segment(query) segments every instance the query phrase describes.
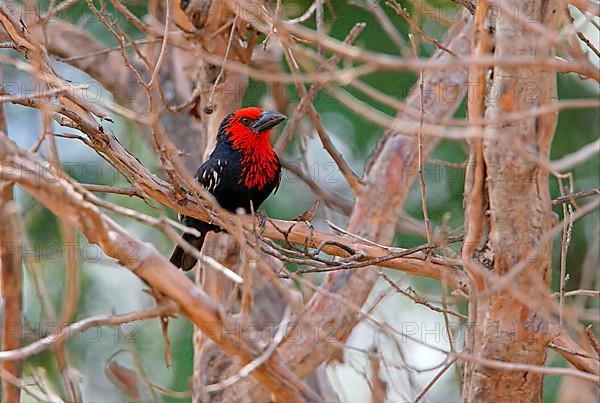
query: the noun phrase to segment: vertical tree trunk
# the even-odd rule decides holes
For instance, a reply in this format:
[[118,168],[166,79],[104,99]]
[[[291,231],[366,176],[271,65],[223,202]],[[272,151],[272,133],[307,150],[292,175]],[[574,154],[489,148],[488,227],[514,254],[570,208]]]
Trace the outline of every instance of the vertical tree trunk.
[[[341,342],[348,337],[361,318],[356,312],[327,294],[332,293],[359,306],[363,305],[368,297],[377,278],[377,270],[365,269],[330,274],[325,286],[326,293],[316,293],[308,303],[303,314],[304,320],[298,322],[301,327],[298,339],[284,341],[277,350],[299,376],[304,377],[339,352],[339,344],[327,341],[333,337]],[[406,198],[417,176],[417,138],[390,130],[384,136],[365,170],[364,187],[358,194],[348,227],[348,231],[365,236],[374,241],[384,244],[392,244],[395,228]],[[423,107],[425,112],[425,121],[451,116],[457,109],[462,97],[448,97],[440,96],[442,89],[454,84],[459,94],[465,94],[467,82],[467,69],[453,68],[441,71],[427,72],[423,76],[424,92]],[[445,36],[444,45],[459,56],[468,55],[471,29],[469,22],[465,19],[456,23]],[[251,402],[263,402],[266,398],[263,390],[255,386],[249,393],[242,389],[236,392],[235,402],[249,394]],[[407,107],[418,113],[420,100],[417,83],[406,101]],[[426,137],[423,145],[425,160],[437,143],[436,138]],[[439,60],[446,60],[454,56],[439,49],[433,58]]]
[[[12,192],[13,184],[0,181],[0,271],[1,275],[0,286],[2,301],[2,309],[0,313],[1,324],[0,345],[0,350],[4,351],[19,348],[21,344],[22,288],[22,276],[20,256],[14,211],[15,206],[12,200]],[[2,403],[20,402],[20,388],[13,383],[21,379],[21,361],[17,360],[0,361],[0,367],[6,375],[10,375],[12,379],[2,376],[0,399]],[[0,137],[5,135],[1,132]]]
[[[23,278],[21,268],[20,250],[18,239],[17,224],[15,220],[15,206],[13,202],[13,183],[0,180],[0,294],[2,298],[2,303],[0,313],[0,351],[18,348],[21,344],[22,288]],[[20,402],[20,389],[3,376],[1,384],[0,397],[0,402]],[[21,379],[22,365],[21,361],[0,361],[0,368],[6,373],[17,379]],[[7,128],[4,105],[0,103],[0,136],[6,136]],[[0,95],[4,95],[4,91],[0,87]],[[2,72],[0,68],[0,81],[2,81]]]
[[[470,262],[466,266],[474,281],[474,299],[498,285],[484,274],[488,270],[499,276],[508,275],[520,262],[528,262],[510,284],[471,304],[474,333],[470,341],[473,355],[486,359],[543,365],[550,337],[545,318],[534,306],[514,296],[509,289],[515,289],[534,298],[549,292],[550,276],[551,240],[545,236],[552,226],[551,203],[548,186],[548,172],[534,161],[547,160],[557,116],[554,112],[544,115],[486,125],[483,130],[484,138],[473,143],[466,200],[467,234],[464,257]],[[494,16],[481,8],[486,6],[485,2],[478,3],[476,16],[487,16],[484,29],[480,33],[478,49],[482,52],[490,51],[498,59],[523,56],[539,57],[546,60],[554,55],[553,45],[534,28],[544,27],[550,31],[555,32],[562,5],[551,1],[517,0],[511,14],[502,10]],[[554,102],[556,95],[555,74],[536,67],[510,67],[494,66],[477,85],[487,82],[486,99],[481,112],[487,121],[497,121],[510,112],[524,111]],[[488,368],[474,360],[465,371],[463,402],[541,402],[543,375],[526,371],[509,371]],[[477,113],[478,107],[469,104],[469,114]],[[470,97],[470,102],[477,103],[480,99]],[[472,95],[476,95],[479,88],[475,85]],[[487,48],[483,36],[489,37]]]

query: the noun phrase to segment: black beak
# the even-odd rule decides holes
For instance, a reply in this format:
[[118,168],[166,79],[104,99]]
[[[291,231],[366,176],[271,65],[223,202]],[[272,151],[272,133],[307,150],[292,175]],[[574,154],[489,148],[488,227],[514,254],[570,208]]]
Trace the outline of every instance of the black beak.
[[251,127],[254,132],[258,134],[270,129],[276,126],[283,121],[287,119],[287,117],[279,112],[271,111],[263,111],[258,118]]

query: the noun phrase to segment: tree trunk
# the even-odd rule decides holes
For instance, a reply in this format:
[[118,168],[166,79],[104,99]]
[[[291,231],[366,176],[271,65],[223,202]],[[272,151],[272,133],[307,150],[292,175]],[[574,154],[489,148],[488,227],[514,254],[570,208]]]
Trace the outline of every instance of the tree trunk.
[[[467,243],[462,256],[470,261],[466,267],[473,281],[471,311],[472,330],[470,346],[473,357],[466,369],[463,396],[464,402],[542,402],[542,374],[525,371],[493,369],[485,366],[480,359],[489,359],[507,362],[543,365],[550,339],[547,318],[535,304],[535,298],[547,295],[550,290],[551,239],[547,235],[552,226],[551,200],[548,187],[548,171],[538,163],[548,160],[551,141],[556,125],[557,113],[551,113],[512,121],[483,125],[483,138],[472,143],[466,198]],[[474,53],[491,53],[498,59],[514,56],[538,56],[545,59],[554,55],[553,45],[535,29],[543,28],[555,32],[562,5],[551,1],[518,0],[514,9],[492,14],[484,1],[478,3],[475,20],[478,30],[474,44]],[[522,111],[549,104],[557,99],[555,74],[536,67],[504,67],[499,63],[490,71],[472,71],[472,84],[469,109],[470,119],[484,117],[486,122],[497,121],[507,113]],[[505,286],[500,288],[498,279],[508,275],[514,278]],[[480,97],[484,92],[482,87],[486,89],[485,104]]]

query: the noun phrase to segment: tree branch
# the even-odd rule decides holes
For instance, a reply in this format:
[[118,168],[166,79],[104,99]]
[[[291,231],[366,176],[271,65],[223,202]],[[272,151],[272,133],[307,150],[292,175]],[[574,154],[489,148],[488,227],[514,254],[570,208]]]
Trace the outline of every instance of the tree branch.
[[[0,150],[1,172],[4,178],[17,182],[35,198],[60,217],[79,229],[90,242],[98,244],[107,255],[114,258],[159,292],[177,303],[180,310],[201,329],[205,329],[203,333],[214,341],[224,350],[239,357],[246,364],[260,355],[262,349],[256,344],[222,330],[235,328],[232,319],[228,316],[181,272],[176,268],[150,244],[143,243],[130,236],[126,231],[111,219],[100,213],[97,207],[85,200],[86,191],[65,176],[61,176],[55,181],[36,177],[36,169],[41,166],[48,166],[46,162],[20,149],[5,136],[0,136]],[[255,377],[282,401],[292,401],[319,400],[318,396],[284,365],[279,357],[275,355],[252,373]],[[210,332],[205,330],[211,326],[217,331]],[[20,167],[18,171],[12,170],[16,166]]]

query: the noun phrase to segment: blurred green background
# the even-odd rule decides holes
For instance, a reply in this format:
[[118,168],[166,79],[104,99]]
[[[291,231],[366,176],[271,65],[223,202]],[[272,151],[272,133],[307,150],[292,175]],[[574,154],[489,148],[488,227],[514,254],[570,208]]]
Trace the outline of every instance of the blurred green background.
[[[139,364],[153,382],[178,392],[189,389],[193,355],[191,324],[184,319],[172,320],[170,331],[173,353],[173,366],[169,370],[164,363],[164,348],[158,319],[112,329],[94,329],[73,338],[68,345],[70,363],[77,369],[86,401],[119,402],[128,400],[122,391],[107,379],[104,365],[115,352],[119,363],[133,369]],[[39,286],[46,289],[53,311],[60,312],[64,288],[65,258],[54,253],[61,243],[56,217],[18,189],[17,197],[28,244],[27,249],[32,259],[26,272],[25,307],[25,342],[30,342],[49,331],[47,307],[45,312],[39,298]],[[102,313],[127,312],[152,305],[152,299],[140,291],[145,287],[135,276],[100,254],[99,250],[80,237],[78,248],[83,259],[80,269],[80,299],[75,320]],[[356,115],[325,91],[321,91],[315,102],[326,129],[353,168],[362,174],[365,162],[384,130]],[[429,162],[426,169],[429,214],[435,231],[446,221],[449,228],[460,231],[463,220],[463,170]],[[356,22],[366,22],[366,28],[355,43],[364,49],[398,55],[398,50],[368,11],[352,2],[334,0],[326,3],[326,32],[341,40]],[[60,156],[68,173],[83,182],[127,187],[127,182],[100,158],[88,149],[72,140],[58,139]],[[552,149],[552,159],[558,159],[597,139],[600,126],[599,110],[561,111]],[[575,223],[568,257],[569,289],[578,288],[587,251],[598,246],[598,211]],[[329,372],[344,402],[368,402],[371,394],[360,372],[367,367],[366,359],[349,351],[345,365],[333,364]],[[309,189],[290,175],[285,175],[281,190],[263,206],[269,216],[291,219],[309,208],[314,198]],[[401,296],[396,295],[385,300],[381,315],[400,329],[403,323],[421,323],[430,330],[443,323],[443,318]],[[322,186],[350,199],[351,195],[342,177],[315,138],[307,142],[308,159],[312,177]],[[39,114],[29,109],[7,105],[9,135],[25,148],[31,147],[41,129]],[[115,116],[115,123],[105,125],[118,136],[126,147],[154,172],[162,175],[153,151],[143,142],[133,125]],[[403,99],[417,78],[414,73],[385,71],[363,77],[365,82],[388,95]],[[598,85],[572,75],[562,75],[558,77],[559,99],[598,98]],[[446,25],[415,12],[424,8],[454,16],[452,2],[430,1],[417,8],[405,2],[427,34],[441,40]],[[108,46],[116,46],[114,39],[92,16],[82,0],[62,17],[83,26]],[[167,255],[173,243],[160,232],[129,219],[114,216],[121,224],[145,241],[151,242]],[[56,390],[62,390],[53,353],[48,351],[26,360],[25,373],[43,370]],[[599,158],[593,158],[573,170],[575,191],[599,187]],[[458,371],[449,371],[429,394],[429,401],[459,401]],[[416,386],[409,385],[405,372],[396,370],[398,389],[390,392],[399,399],[412,399],[437,371],[426,371],[416,375]],[[408,361],[419,368],[428,368],[440,363],[443,356],[407,341],[404,348]],[[432,159],[460,163],[467,159],[467,147],[460,141],[442,141],[433,154]],[[126,196],[102,195],[109,201],[153,215],[174,213]],[[368,325],[360,325],[349,344],[367,348],[373,344],[387,344],[384,338]],[[266,84],[252,80],[244,101],[245,105],[270,103],[270,93]],[[406,278],[402,287],[410,286],[422,295],[439,295],[439,284],[419,278]],[[405,207],[411,217],[423,220],[418,185],[411,193]],[[408,24],[381,1],[381,7],[405,39],[409,31]],[[309,1],[284,1],[284,16],[292,18],[310,6]],[[544,402],[556,402],[560,381],[555,377],[546,377]],[[75,82],[89,82],[90,78],[58,62],[55,67],[65,77]],[[554,249],[552,287],[558,291],[560,241],[557,237]],[[422,237],[398,232],[395,245],[413,246],[426,240]],[[391,116],[395,111],[352,89],[348,89],[354,96]],[[4,82],[26,83],[29,78],[3,65]],[[143,400],[185,401],[190,399],[164,396],[143,387]],[[335,212],[322,213],[316,225],[324,228],[323,217],[344,226],[347,218]],[[598,300],[587,306],[589,323],[598,331]],[[142,17],[148,12],[144,1],[125,2],[136,15]],[[283,156],[292,161],[299,158],[298,142],[292,142]],[[136,40],[144,35],[122,18],[120,24]],[[435,50],[432,44],[419,45],[419,55],[426,58]],[[548,361],[553,365],[565,365],[562,359],[551,353]],[[559,196],[557,181],[551,179],[551,193],[554,198]],[[442,338],[426,341],[447,347],[447,342]],[[36,288],[32,272],[37,272],[41,280]],[[465,117],[464,104],[455,116]],[[555,207],[556,214],[562,218],[562,207]],[[40,8],[45,9],[48,1],[41,1]],[[314,28],[312,17],[306,25]],[[295,89],[287,91],[295,97]]]

